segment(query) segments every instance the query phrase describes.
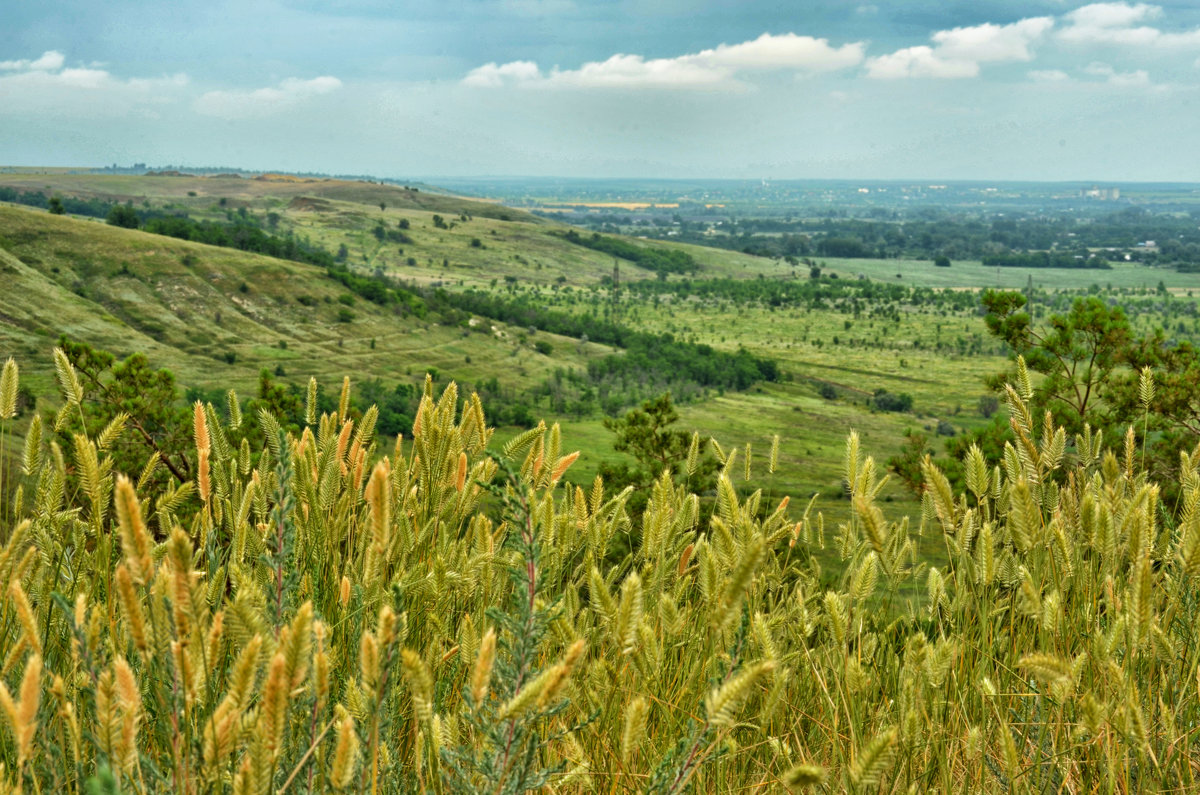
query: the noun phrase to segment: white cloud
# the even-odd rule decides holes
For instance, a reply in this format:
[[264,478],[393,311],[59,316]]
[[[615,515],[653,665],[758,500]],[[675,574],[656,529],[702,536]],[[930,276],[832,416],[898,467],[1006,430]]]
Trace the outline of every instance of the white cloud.
[[465,85],[480,87],[495,87],[503,85],[508,80],[516,82],[535,80],[541,76],[540,71],[536,63],[529,61],[517,61],[499,65],[494,62],[473,69],[462,81]]
[[715,67],[723,67],[735,70],[766,70],[789,69],[813,72],[836,70],[856,65],[863,59],[864,47],[863,43],[850,43],[838,48],[831,47],[827,40],[792,34],[773,35],[764,33],[757,39],[733,45],[722,44],[715,48],[677,59]]
[[932,39],[937,45],[937,53],[942,58],[967,60],[981,62],[1032,61],[1031,45],[1043,37],[1055,24],[1049,16],[1024,19],[1008,25],[998,25],[986,23],[977,26],[955,28],[934,33]]
[[1026,74],[1030,79],[1036,82],[1050,83],[1070,81],[1070,76],[1062,70],[1052,69],[1050,70],[1031,70]]
[[867,73],[869,77],[880,79],[894,79],[914,77],[945,78],[965,78],[977,76],[979,72],[979,65],[976,61],[943,59],[929,46],[921,45],[902,49],[890,54],[871,58],[867,62]]
[[274,86],[251,90],[219,90],[207,92],[195,100],[193,107],[198,113],[230,119],[266,116],[294,106],[314,97],[336,91],[344,85],[338,78],[330,76],[322,76],[308,80],[289,78]]
[[32,60],[20,60],[0,61],[0,70],[39,71],[55,71],[62,68],[66,59],[62,53],[51,50],[44,53],[39,58]]
[[780,35],[764,34],[756,39],[736,44],[722,44],[714,48],[672,58],[648,59],[641,55],[616,54],[603,61],[587,62],[577,69],[562,70],[556,67],[546,74],[532,61],[516,61],[501,65],[490,63],[472,70],[461,81],[466,85],[480,87],[510,85],[594,88],[649,88],[734,89],[746,86],[736,78],[746,73],[790,70],[803,73],[815,73],[843,69],[860,63],[864,56],[864,45],[856,42],[833,48],[826,40],[788,33]]
[[1063,41],[1084,44],[1111,44],[1133,46],[1154,46],[1177,47],[1200,46],[1200,29],[1180,32],[1166,32],[1143,23],[1156,19],[1163,13],[1160,7],[1144,3],[1106,2],[1084,6],[1064,15],[1068,25],[1057,33]]
[[1148,72],[1144,70],[1136,70],[1128,72],[1119,72],[1110,65],[1098,62],[1093,62],[1083,69],[1084,73],[1092,76],[1105,78],[1108,84],[1118,87],[1151,87],[1151,82]]
[[905,48],[889,54],[867,59],[867,73],[869,77],[880,79],[919,78],[969,78],[979,75],[980,63],[997,62],[1030,61],[1034,58],[1032,48],[1055,24],[1050,17],[1033,17],[1006,25],[998,25],[990,23],[934,32],[931,37],[934,47],[923,45]]
[[169,102],[177,98],[180,89],[188,84],[188,76],[181,74],[152,78],[120,78],[97,66],[63,68],[66,57],[57,51],[46,51],[39,58],[2,61],[0,67],[0,97],[6,110],[13,112],[27,112],[54,116],[107,117],[124,114]]

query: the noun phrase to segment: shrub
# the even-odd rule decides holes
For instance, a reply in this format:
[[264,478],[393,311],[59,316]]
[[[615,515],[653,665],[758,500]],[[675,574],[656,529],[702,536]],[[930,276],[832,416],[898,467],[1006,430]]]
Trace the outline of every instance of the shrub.
[[870,407],[878,411],[893,412],[907,412],[912,409],[913,401],[912,396],[906,393],[893,394],[881,388],[876,390],[869,400]]

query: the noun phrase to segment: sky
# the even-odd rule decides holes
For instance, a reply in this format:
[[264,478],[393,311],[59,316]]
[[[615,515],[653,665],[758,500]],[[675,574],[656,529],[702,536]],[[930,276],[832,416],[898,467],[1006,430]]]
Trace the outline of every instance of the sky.
[[325,0],[56,0],[52,3],[0,0],[0,165],[69,166],[145,163],[362,174],[399,178],[517,176],[687,178],[1162,181],[1200,181],[1200,0],[1156,4],[926,0],[857,2],[841,0]]

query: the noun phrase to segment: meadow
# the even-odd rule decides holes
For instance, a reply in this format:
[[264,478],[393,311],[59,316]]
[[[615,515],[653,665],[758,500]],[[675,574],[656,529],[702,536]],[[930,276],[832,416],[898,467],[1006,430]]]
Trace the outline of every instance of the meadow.
[[[122,792],[388,792],[983,791],[1138,791],[1195,785],[1191,735],[1199,707],[1194,611],[1200,567],[1200,448],[1184,458],[1178,523],[1159,523],[1159,485],[1145,479],[1133,430],[1110,447],[1087,431],[1068,452],[1063,430],[1036,424],[1025,401],[1034,391],[1022,361],[1006,399],[1017,441],[993,469],[975,448],[966,457],[967,489],[959,494],[927,458],[921,519],[897,518],[879,500],[882,471],[852,433],[843,447],[843,475],[854,510],[835,528],[762,486],[742,497],[734,479],[770,484],[779,461],[773,450],[753,464],[730,453],[721,464],[712,518],[699,525],[699,497],[665,476],[651,489],[636,547],[613,557],[630,531],[629,492],[571,486],[565,479],[579,456],[558,426],[541,425],[496,447],[478,399],[427,385],[411,436],[380,449],[374,409],[355,415],[348,380],[333,411],[321,412],[311,389],[302,430],[289,434],[272,416],[195,403],[187,430],[195,476],[154,488],[155,456],[135,479],[115,470],[113,452],[130,429],[120,414],[95,434],[84,429],[94,410],[74,365],[58,350],[55,373],[63,408],[54,424],[27,434],[0,540],[0,628],[7,651],[0,677],[0,778],[9,791]],[[19,366],[10,358],[0,378],[0,428],[8,438],[20,388]],[[831,584],[810,552],[824,536],[844,566]],[[930,568],[916,553],[924,537],[945,547],[945,564]],[[1141,385],[1148,405],[1154,380]]]
[[[1073,438],[1030,412],[1038,383],[987,330],[976,293],[989,276],[965,263],[827,261],[820,279],[784,261],[653,240],[628,243],[692,258],[696,273],[662,275],[568,241],[562,226],[495,204],[382,185],[321,180],[1,174],[0,183],[112,201],[219,224],[245,222],[337,255],[341,271],[0,204],[0,350],[10,356],[0,388],[0,783],[10,791],[335,792],[1131,791],[1194,786],[1193,727],[1200,713],[1195,608],[1200,561],[1200,450],[1187,449],[1172,482],[1146,472],[1147,428]],[[736,354],[771,364],[778,375],[735,388],[682,380],[677,428],[691,441],[667,475],[625,487],[597,476],[634,459],[616,450],[608,421],[635,407],[654,380],[611,374],[612,357],[633,356],[632,328],[658,346],[726,366]],[[1094,274],[1114,282],[1089,291],[1091,272],[1035,273],[1032,312],[1038,321],[1092,292],[1126,308],[1134,330],[1195,338],[1198,310],[1189,284],[1119,269]],[[920,498],[884,464],[916,430],[936,441],[984,427],[985,378],[1008,368],[1012,385],[1002,397],[1015,436],[995,462],[971,447],[953,484],[931,457],[919,462]],[[172,370],[177,381],[147,447],[144,394],[115,395],[117,378],[77,342]],[[487,412],[526,403],[533,427],[496,426]],[[545,330],[570,318],[611,344]],[[490,305],[529,322],[506,322],[461,308]],[[1149,370],[1139,385],[1147,417],[1156,382]]]
[[[760,454],[779,435],[777,490],[805,502],[813,497],[834,522],[849,516],[840,453],[845,435],[853,430],[885,459],[899,450],[910,432],[924,432],[939,450],[941,435],[969,433],[986,422],[978,409],[985,378],[1006,368],[1006,349],[986,331],[973,291],[993,284],[997,270],[962,261],[941,269],[926,261],[821,260],[831,299],[814,303],[742,295],[728,285],[743,280],[783,281],[800,290],[811,280],[805,266],[723,250],[639,239],[635,245],[687,253],[700,265],[697,274],[660,283],[652,272],[563,239],[561,226],[500,205],[381,184],[318,179],[1,174],[0,186],[111,200],[215,223],[248,218],[276,234],[291,234],[331,253],[344,247],[346,268],[428,290],[474,290],[506,300],[526,299],[558,311],[605,319],[731,352],[743,348],[779,363],[785,378],[741,391],[707,389],[679,402],[681,427]],[[581,413],[539,387],[620,350],[606,345],[473,316],[467,321],[414,316],[355,296],[311,266],[0,205],[0,254],[16,288],[0,298],[0,336],[8,351],[29,362],[27,380],[43,393],[52,382],[48,351],[60,333],[124,356],[141,351],[200,395],[230,387],[251,398],[260,387],[260,372],[299,391],[310,378],[335,384],[349,368],[359,380],[417,389],[427,372],[468,389],[491,382],[530,406],[527,416],[560,423],[585,452],[572,476],[585,485],[601,468],[631,460],[612,449],[613,437],[596,407]],[[1186,288],[1197,276],[1115,262],[1112,272],[1039,270],[1033,274],[1041,313],[1062,308],[1066,288],[1085,289],[1080,279],[1105,278],[1104,293],[1125,304],[1141,331],[1162,325],[1189,335],[1197,331]],[[921,506],[912,493],[893,477],[879,494],[901,513],[914,516]],[[911,397],[911,411],[891,412],[872,408],[876,391]],[[1005,285],[1025,289],[1029,272],[1003,267]],[[1173,306],[1141,285],[1169,281]],[[816,555],[835,575],[842,567],[830,550],[818,549]],[[691,281],[721,286],[703,294],[680,286]],[[879,284],[879,292],[856,293],[866,283]],[[615,262],[620,289],[611,290]],[[522,430],[501,426],[502,437]]]

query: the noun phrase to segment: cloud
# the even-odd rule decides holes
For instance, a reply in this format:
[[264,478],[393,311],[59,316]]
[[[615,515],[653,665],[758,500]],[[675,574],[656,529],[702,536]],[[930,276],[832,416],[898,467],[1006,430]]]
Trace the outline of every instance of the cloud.
[[880,79],[917,78],[969,78],[979,75],[980,63],[997,62],[1029,61],[1033,59],[1032,47],[1054,26],[1054,20],[1048,17],[1032,17],[1005,26],[989,23],[934,32],[931,36],[934,46],[921,45],[902,49],[890,54],[870,58],[867,62],[867,73],[869,77]]
[[965,78],[977,76],[979,72],[979,65],[976,61],[947,59],[941,57],[929,46],[922,45],[902,49],[890,54],[871,58],[867,63],[867,73],[869,77],[880,79],[894,79],[914,77],[943,78]]
[[1058,37],[1065,42],[1085,44],[1110,44],[1132,46],[1156,46],[1177,47],[1200,46],[1200,28],[1182,32],[1165,32],[1157,28],[1142,23],[1158,18],[1163,13],[1160,7],[1144,3],[1106,2],[1083,6],[1063,16],[1068,25],[1058,32]]
[[506,81],[523,82],[541,78],[539,67],[533,61],[516,61],[500,65],[493,62],[473,69],[461,82],[466,85],[478,87],[496,87],[504,85]]
[[0,94],[5,110],[55,116],[106,117],[138,111],[149,112],[156,106],[172,101],[189,81],[185,73],[152,78],[120,78],[97,66],[64,68],[66,57],[58,51],[47,51],[38,58],[0,61]]
[[62,68],[65,62],[65,58],[62,53],[51,50],[44,53],[39,58],[32,60],[20,60],[0,61],[0,70],[10,71],[14,70],[25,71],[55,71]]
[[1151,82],[1148,72],[1144,70],[1136,70],[1128,72],[1119,72],[1106,63],[1093,62],[1083,69],[1084,73],[1093,76],[1105,78],[1108,84],[1118,87],[1151,87]]
[[206,92],[194,101],[193,106],[198,113],[230,119],[266,116],[297,105],[314,97],[337,91],[343,84],[337,77],[321,76],[307,80],[292,78],[285,79],[276,86],[266,87],[253,90],[218,90]]
[[1031,70],[1026,74],[1030,79],[1036,82],[1049,83],[1070,81],[1070,76],[1062,70],[1052,69],[1050,70]]
[[977,26],[956,28],[933,33],[932,38],[937,45],[937,53],[942,58],[967,60],[979,62],[1028,61],[1034,57],[1030,46],[1043,37],[1053,26],[1053,20],[1047,16],[1024,19],[1008,25],[985,23]]
[[827,40],[787,33],[779,35],[764,34],[756,39],[736,44],[722,44],[714,48],[672,58],[649,59],[636,54],[616,54],[603,61],[587,62],[577,69],[563,70],[556,68],[545,74],[533,61],[516,61],[504,64],[489,63],[472,70],[461,80],[464,85],[479,87],[496,87],[506,85],[593,88],[733,89],[746,87],[737,77],[752,72],[793,71],[803,73],[818,73],[848,68],[863,61],[865,47],[861,42],[832,47]]

